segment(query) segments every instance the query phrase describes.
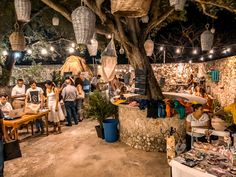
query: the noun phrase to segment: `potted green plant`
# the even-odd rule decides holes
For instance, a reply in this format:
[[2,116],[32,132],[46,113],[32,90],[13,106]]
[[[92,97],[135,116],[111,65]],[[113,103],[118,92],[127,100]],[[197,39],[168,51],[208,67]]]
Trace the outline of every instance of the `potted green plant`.
[[107,98],[100,93],[98,92],[93,92],[89,97],[89,104],[87,108],[87,112],[88,116],[96,118],[99,124],[100,125],[95,126],[95,128],[97,132],[98,137],[105,139],[104,138],[103,121],[107,118],[113,116],[114,116],[117,114],[118,110],[116,106],[110,103],[110,101],[106,99]]

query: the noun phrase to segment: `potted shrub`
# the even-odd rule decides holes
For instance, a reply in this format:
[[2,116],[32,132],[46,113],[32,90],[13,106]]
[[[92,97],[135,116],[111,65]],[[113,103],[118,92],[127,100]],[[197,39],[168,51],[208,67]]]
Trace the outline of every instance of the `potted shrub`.
[[87,108],[87,110],[88,116],[96,118],[99,124],[100,125],[95,126],[95,128],[97,132],[98,137],[105,139],[104,138],[103,121],[107,118],[113,116],[115,116],[117,113],[117,108],[115,105],[111,104],[109,100],[107,100],[105,96],[98,92],[93,92],[89,97],[89,104]]

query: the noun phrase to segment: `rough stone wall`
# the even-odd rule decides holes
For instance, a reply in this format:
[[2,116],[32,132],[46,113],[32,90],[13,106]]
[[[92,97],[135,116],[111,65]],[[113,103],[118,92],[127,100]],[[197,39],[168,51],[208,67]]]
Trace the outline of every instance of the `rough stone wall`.
[[204,65],[207,71],[210,71],[211,69],[215,69],[220,71],[220,79],[218,83],[216,83],[212,82],[210,77],[208,75],[207,80],[207,85],[210,86],[211,92],[214,97],[220,102],[222,106],[225,106],[233,102],[233,100],[236,96],[236,56],[232,56],[234,57],[231,57],[215,61],[204,63]]
[[[170,127],[176,128],[178,133],[182,135],[181,137],[185,137],[185,133],[184,120],[180,120],[177,116],[170,118],[164,118],[155,119],[147,118],[147,112],[136,108],[131,108],[127,107],[119,106],[119,111],[120,133],[120,140],[130,146],[137,149],[141,149],[147,151],[158,151],[162,152],[166,151],[166,134],[161,134],[165,132]],[[160,132],[162,128],[162,133]],[[177,138],[176,136],[176,140],[178,140]]]

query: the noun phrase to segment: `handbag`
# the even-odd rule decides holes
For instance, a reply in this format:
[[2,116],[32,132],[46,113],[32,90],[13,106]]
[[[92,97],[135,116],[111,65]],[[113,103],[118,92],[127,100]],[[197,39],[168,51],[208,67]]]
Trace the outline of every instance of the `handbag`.
[[21,151],[20,148],[19,141],[17,140],[15,141],[13,141],[4,143],[3,154],[4,152],[4,161],[6,161],[21,157],[22,157]]
[[25,112],[24,110],[25,114],[38,114],[40,108],[40,104],[38,104],[28,103],[25,108]]

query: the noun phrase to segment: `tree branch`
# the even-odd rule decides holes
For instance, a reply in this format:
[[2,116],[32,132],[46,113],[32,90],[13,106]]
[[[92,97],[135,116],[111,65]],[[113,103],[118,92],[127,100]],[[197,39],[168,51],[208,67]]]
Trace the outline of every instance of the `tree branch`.
[[41,0],[42,2],[51,8],[58,12],[63,16],[69,21],[72,22],[71,15],[71,13],[69,12],[63,7],[58,4],[56,4],[50,0]]
[[215,2],[210,1],[200,0],[194,0],[197,2],[201,4],[202,5],[203,4],[215,6],[220,8],[225,9],[231,12],[236,13],[236,9],[230,7],[223,4],[219,4],[214,1]]
[[144,42],[147,37],[147,36],[151,31],[154,28],[158,26],[164,21],[174,12],[174,8],[172,7],[167,10],[166,11],[160,18],[156,17],[157,18],[152,18],[152,19],[148,24],[142,36],[142,40],[140,41]]
[[205,4],[202,3],[200,4],[203,10],[203,13],[208,16],[214,19],[217,19],[218,17],[207,12]]

